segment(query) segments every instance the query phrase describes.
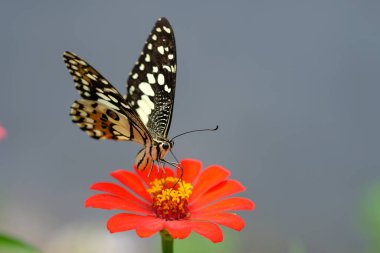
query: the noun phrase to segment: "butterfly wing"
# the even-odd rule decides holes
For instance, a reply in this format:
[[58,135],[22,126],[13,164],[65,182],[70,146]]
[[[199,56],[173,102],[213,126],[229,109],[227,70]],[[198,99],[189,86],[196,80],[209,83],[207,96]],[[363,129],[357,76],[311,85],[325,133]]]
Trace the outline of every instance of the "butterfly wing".
[[116,89],[99,73],[85,61],[71,52],[64,52],[64,61],[75,82],[75,86],[82,99],[75,101],[71,107],[70,113],[74,122],[91,137],[98,139],[131,140],[146,145],[152,142],[151,137],[147,129],[134,110],[130,108],[124,99]]
[[150,140],[148,135],[137,125],[126,117],[125,114],[116,111],[101,103],[84,99],[81,99],[74,102],[71,107],[70,113],[72,120],[76,124],[91,137],[97,139],[110,139],[122,141],[134,141],[143,145],[144,145]]
[[164,18],[160,18],[155,24],[152,31],[147,40],[140,56],[128,78],[127,85],[127,93],[126,100],[128,105],[136,111],[142,121],[147,127],[153,137],[167,139],[167,135],[170,127],[174,103],[176,80],[176,54],[175,39],[173,30],[168,20]]

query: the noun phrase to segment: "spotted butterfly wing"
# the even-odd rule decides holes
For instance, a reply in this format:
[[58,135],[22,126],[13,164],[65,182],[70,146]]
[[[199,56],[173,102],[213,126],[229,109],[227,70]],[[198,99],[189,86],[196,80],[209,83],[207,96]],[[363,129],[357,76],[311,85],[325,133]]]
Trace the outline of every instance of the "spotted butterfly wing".
[[154,161],[164,161],[165,156],[173,146],[173,142],[167,139],[167,135],[170,125],[173,107],[175,87],[176,67],[175,42],[173,32],[169,23],[165,18],[161,18],[156,23],[150,35],[139,60],[132,72],[128,81],[128,94],[126,99],[99,73],[85,61],[71,52],[64,52],[64,61],[75,82],[75,86],[82,99],[75,101],[71,107],[70,115],[75,123],[90,136],[96,139],[106,139],[134,141],[145,146],[136,156],[136,165],[139,170],[143,170],[148,167],[152,168]]
[[146,125],[153,137],[166,140],[170,126],[172,116],[176,82],[176,50],[174,33],[170,24],[166,18],[160,18],[156,23],[146,42],[142,52],[132,71],[129,75],[127,83],[127,90],[126,101],[138,114],[143,123]]
[[71,107],[70,114],[74,123],[75,123],[90,136],[96,139],[131,140],[146,145],[151,142],[151,137],[146,128],[134,111],[129,107],[120,93],[99,73],[90,65],[85,61],[76,55],[70,52],[65,52],[63,57],[67,67],[74,80],[76,89],[83,99],[78,100],[73,103]]

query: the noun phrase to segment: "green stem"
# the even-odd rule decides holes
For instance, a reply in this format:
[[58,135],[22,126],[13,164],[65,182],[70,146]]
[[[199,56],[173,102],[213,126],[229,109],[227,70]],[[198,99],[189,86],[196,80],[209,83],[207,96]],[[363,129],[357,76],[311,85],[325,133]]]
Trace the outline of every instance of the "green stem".
[[162,244],[162,252],[165,253],[173,253],[173,239],[170,235],[166,230],[161,230],[160,232]]

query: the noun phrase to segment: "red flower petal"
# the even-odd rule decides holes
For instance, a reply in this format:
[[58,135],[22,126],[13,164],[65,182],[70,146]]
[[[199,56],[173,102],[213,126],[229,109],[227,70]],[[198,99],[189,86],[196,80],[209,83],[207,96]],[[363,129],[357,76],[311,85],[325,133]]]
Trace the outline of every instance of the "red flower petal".
[[147,174],[146,170],[142,171],[137,169],[137,166],[135,165],[133,165],[133,168],[137,175],[142,179],[143,179],[143,180],[147,187],[149,187],[150,183],[151,180],[147,177]]
[[150,236],[157,232],[158,232],[164,228],[164,225],[165,221],[161,219],[154,217],[153,217],[149,216],[151,217],[146,217],[146,219],[142,220],[141,221],[136,229],[136,234],[142,238],[145,238]]
[[124,199],[122,199],[113,195],[105,194],[96,194],[96,195],[89,197],[85,202],[85,207],[99,208],[104,209],[111,210],[115,209],[124,210],[132,212],[141,213],[149,215],[153,214],[151,209],[149,208],[144,208],[132,202],[127,201]]
[[192,226],[194,231],[210,240],[215,243],[220,242],[223,240],[223,234],[221,229],[216,224],[208,222],[192,222]]
[[207,238],[213,242],[219,242],[223,240],[223,234],[219,225],[225,226],[238,231],[244,227],[244,220],[235,214],[230,213],[227,211],[240,210],[254,210],[254,204],[250,199],[239,197],[228,197],[234,194],[242,191],[246,188],[237,181],[228,179],[230,172],[222,167],[217,165],[213,165],[201,171],[201,162],[196,160],[186,159],[181,161],[184,171],[182,179],[188,183],[193,184],[192,195],[188,201],[189,207],[190,219],[170,220],[156,217],[152,205],[152,199],[147,189],[151,187],[151,182],[157,178],[163,178],[172,177],[175,173],[179,176],[179,170],[174,171],[166,166],[164,169],[157,170],[156,164],[152,169],[150,176],[148,178],[149,170],[139,171],[135,168],[135,173],[122,170],[116,171],[110,174],[123,185],[106,182],[100,182],[92,185],[90,189],[102,191],[108,194],[97,194],[88,198],[85,202],[85,207],[90,207],[108,209],[118,209],[125,210],[129,213],[124,213],[115,215],[108,220],[107,225],[110,232],[120,232],[135,229],[137,234],[141,237],[148,237],[164,229],[174,238],[178,238],[182,239],[188,237],[193,230],[197,233]]
[[182,220],[180,221],[166,221],[164,227],[173,238],[178,238],[183,239],[187,237],[188,237],[192,230],[192,223],[186,220]]
[[196,208],[204,205],[214,201],[228,196],[245,190],[245,187],[239,182],[235,180],[226,180],[228,181],[224,181],[210,189],[204,194],[195,202],[194,203],[190,202],[189,205],[193,205],[194,208]]
[[239,231],[244,227],[244,221],[242,218],[235,214],[231,213],[209,213],[207,214],[201,213],[197,214],[193,214],[191,217],[191,220],[194,220],[207,221],[219,224],[230,228]]
[[216,165],[212,165],[207,168],[202,172],[201,173],[197,181],[194,186],[192,194],[189,200],[189,202],[193,202],[194,201],[202,194],[214,186],[228,178],[230,174],[230,172],[224,168],[220,166]]
[[122,187],[118,185],[113,183],[103,182],[97,182],[99,183],[94,183],[89,189],[101,191],[115,195],[121,198],[135,203],[143,207],[148,208],[152,205],[147,203],[136,197]]
[[190,207],[190,211],[192,214],[199,213],[211,213],[228,211],[245,210],[253,210],[254,208],[254,203],[250,200],[246,198],[240,197],[236,197],[232,198],[224,199],[220,201],[210,205],[206,207],[198,207],[196,208]]
[[[200,161],[191,159],[183,159],[185,160],[181,160],[180,162],[183,168],[183,174],[182,178],[185,182],[192,183],[197,177],[201,169],[202,165],[202,164]],[[180,172],[178,168],[177,170],[177,177],[181,176],[180,175]]]
[[107,225],[108,230],[112,233],[126,231],[130,230],[135,229],[143,222],[147,220],[150,221],[155,217],[149,216],[142,216],[134,214],[122,213],[113,216],[108,220]]
[[113,172],[110,175],[126,186],[141,197],[149,202],[153,201],[152,200],[143,183],[139,177],[131,172],[129,172],[125,170],[117,170]]

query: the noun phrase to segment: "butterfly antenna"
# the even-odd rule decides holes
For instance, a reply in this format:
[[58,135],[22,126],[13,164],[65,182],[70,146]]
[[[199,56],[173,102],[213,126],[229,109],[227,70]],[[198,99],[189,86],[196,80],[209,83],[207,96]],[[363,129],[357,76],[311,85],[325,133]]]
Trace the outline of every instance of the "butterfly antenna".
[[172,150],[170,150],[170,152],[177,163],[178,165],[177,169],[178,168],[180,172],[180,175],[177,181],[172,188],[174,189],[174,188],[179,182],[180,180],[183,183],[182,179],[183,175],[183,168],[181,164],[174,154]]
[[215,128],[211,129],[200,129],[188,131],[180,134],[172,138],[170,141],[172,141],[176,138],[183,135],[190,133],[196,132],[207,131],[216,131],[218,128],[218,124]]

